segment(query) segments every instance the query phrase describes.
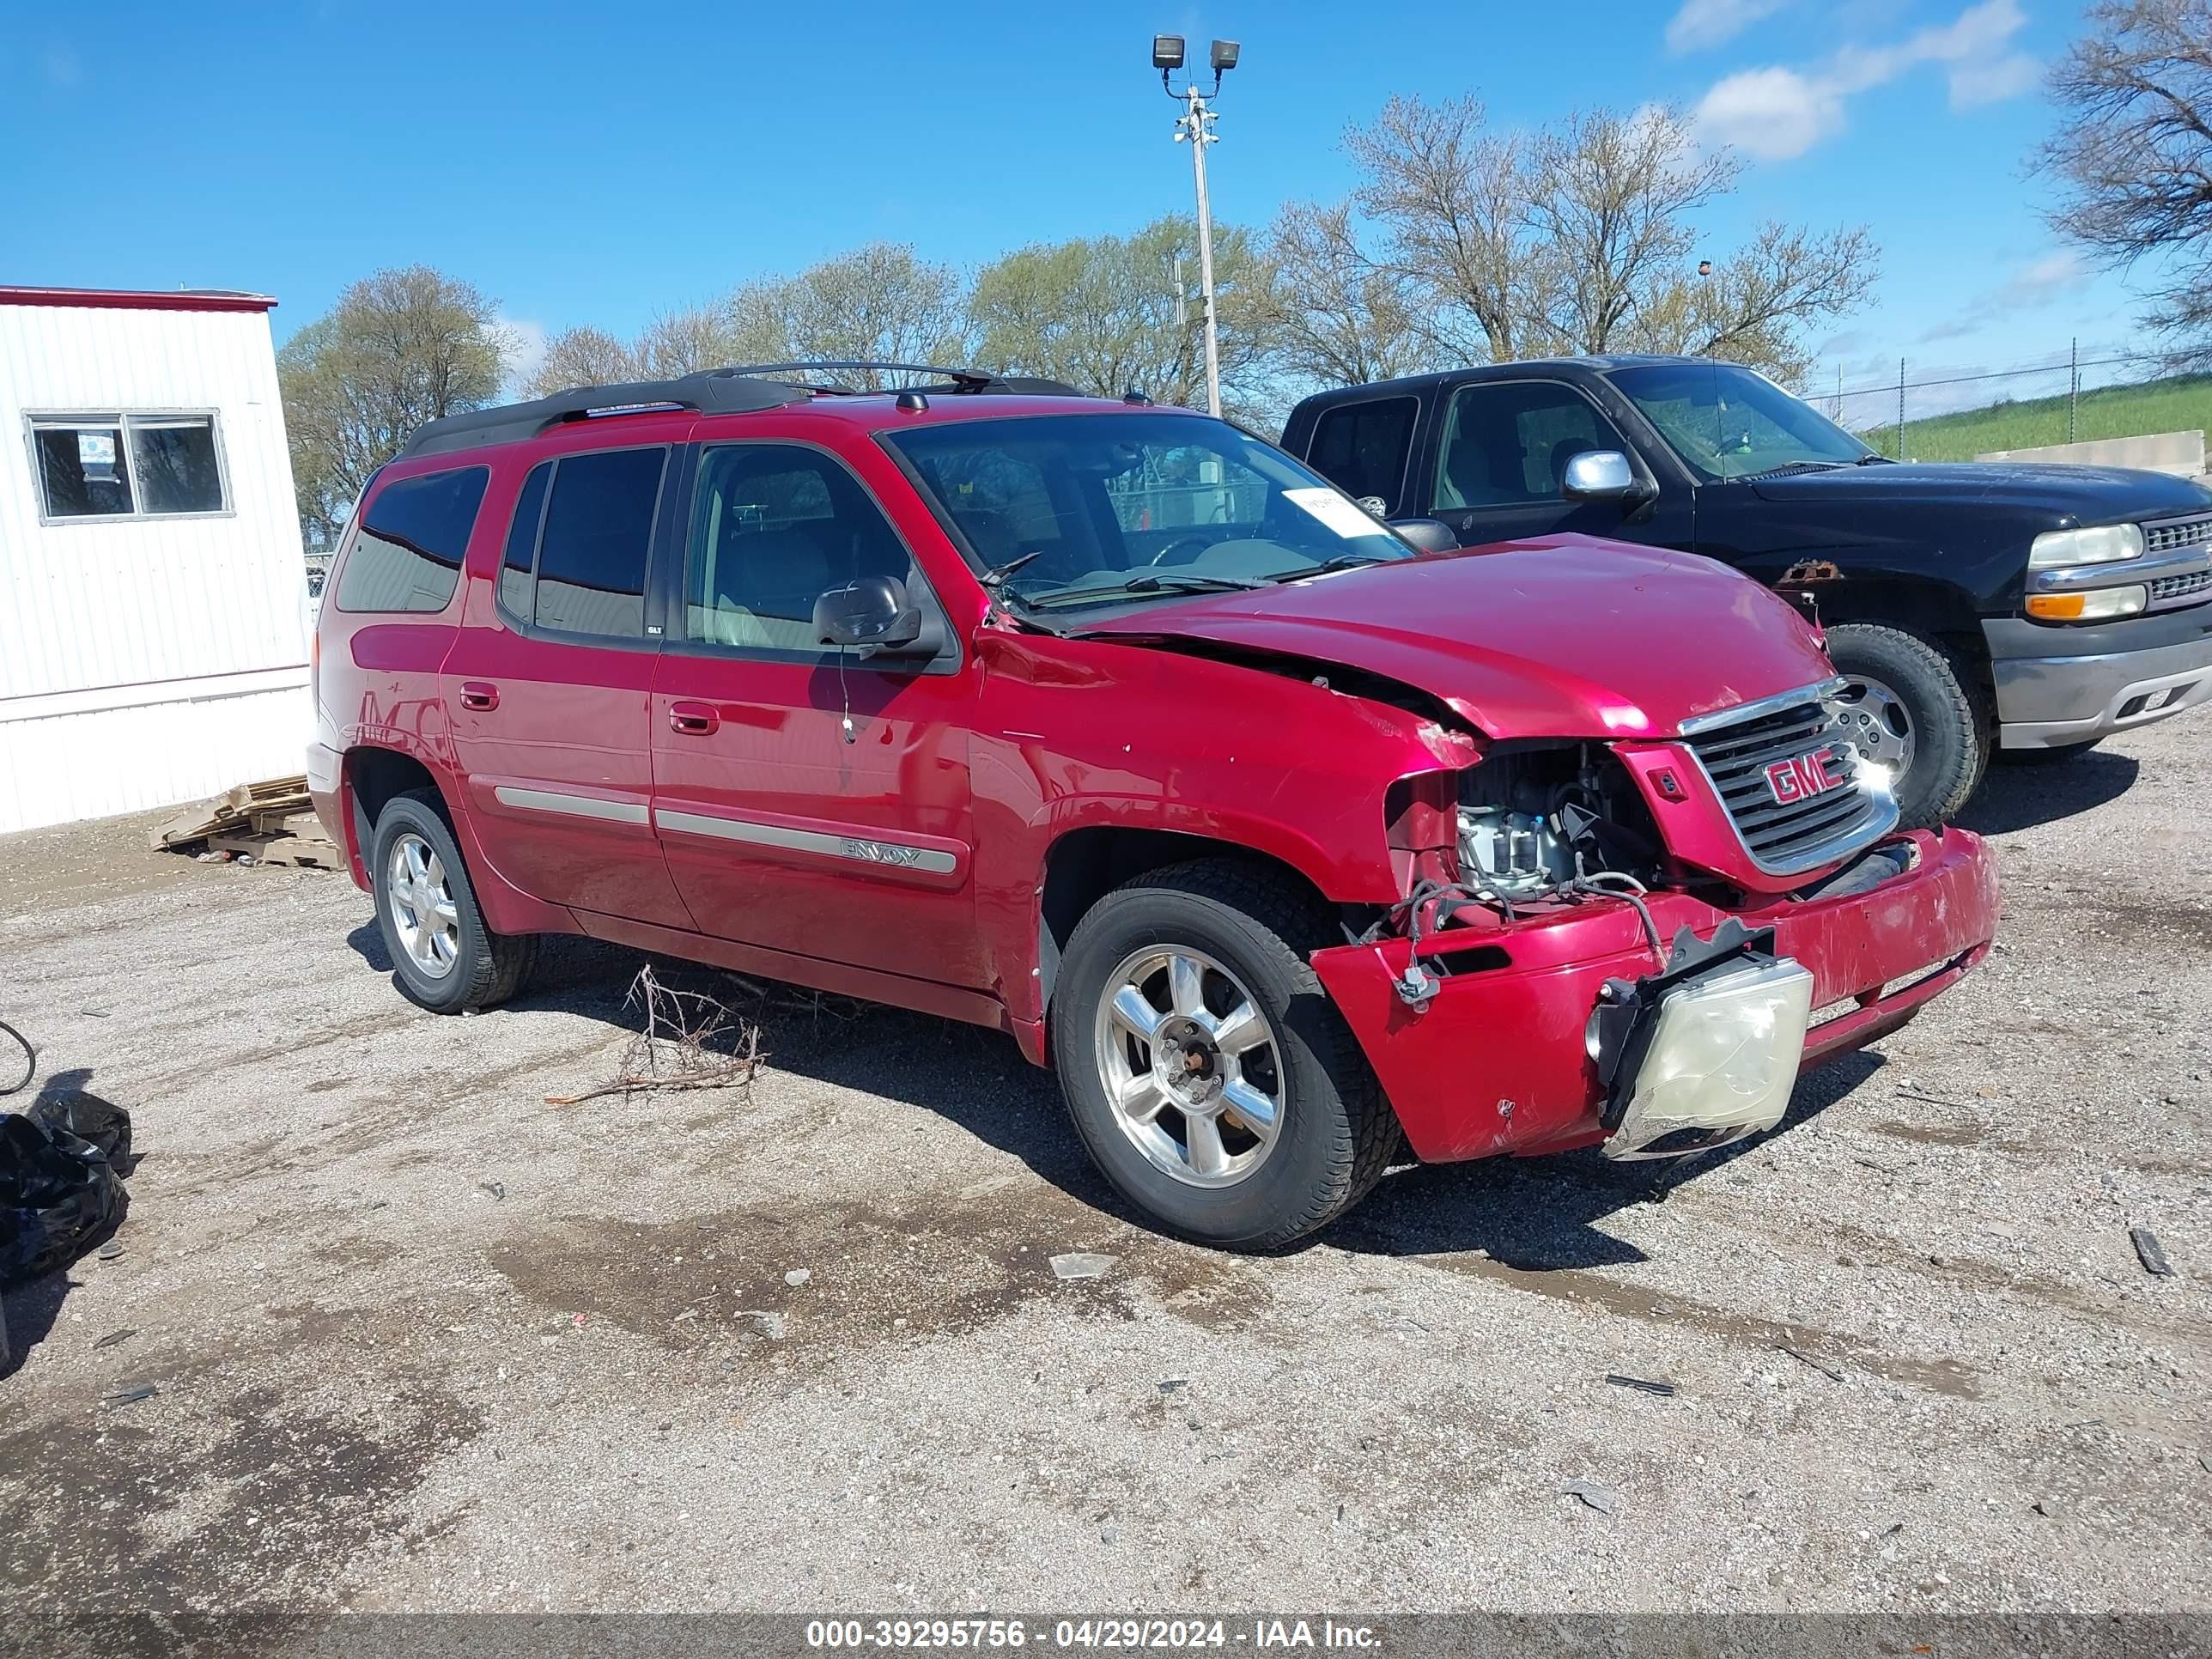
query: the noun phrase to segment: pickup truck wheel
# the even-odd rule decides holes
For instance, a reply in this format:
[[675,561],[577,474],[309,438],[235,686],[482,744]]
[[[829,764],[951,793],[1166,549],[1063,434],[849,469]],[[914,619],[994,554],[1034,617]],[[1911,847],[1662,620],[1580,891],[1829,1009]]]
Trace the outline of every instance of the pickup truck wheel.
[[1327,1224],[1366,1194],[1401,1144],[1396,1121],[1355,1040],[1313,973],[1304,952],[1328,938],[1327,915],[1269,873],[1226,861],[1203,861],[1149,873],[1108,894],[1082,919],[1071,939],[1053,1000],[1054,1060],[1074,1124],[1091,1156],[1118,1191],[1164,1229],[1208,1244],[1238,1249],[1274,1249]]
[[438,1013],[459,1013],[494,1006],[511,996],[525,975],[534,951],[535,936],[504,937],[488,929],[474,896],[466,867],[434,792],[418,790],[388,801],[376,821],[369,863],[378,922],[401,990],[411,1001]]
[[1929,828],[1952,818],[1972,795],[1988,764],[1990,746],[1974,698],[1956,661],[1930,641],[1903,630],[1875,624],[1850,623],[1826,629],[1829,654],[1847,683],[1839,733],[1867,758],[1890,768],[1903,828]]

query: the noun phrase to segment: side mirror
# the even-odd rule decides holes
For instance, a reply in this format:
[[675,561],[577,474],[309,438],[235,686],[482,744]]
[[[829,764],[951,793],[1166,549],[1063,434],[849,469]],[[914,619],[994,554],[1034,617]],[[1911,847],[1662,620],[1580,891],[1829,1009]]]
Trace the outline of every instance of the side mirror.
[[1638,496],[1641,493],[1630,460],[1620,451],[1601,450],[1583,452],[1570,459],[1565,469],[1560,494],[1570,501],[1589,501],[1607,500],[1626,501]]
[[1449,526],[1432,518],[1415,517],[1388,520],[1389,526],[1400,538],[1422,552],[1447,552],[1455,550],[1461,546],[1458,537]]
[[888,576],[870,575],[821,593],[814,605],[812,625],[819,643],[841,647],[896,649],[915,644],[922,635],[922,614],[910,601],[902,583]]

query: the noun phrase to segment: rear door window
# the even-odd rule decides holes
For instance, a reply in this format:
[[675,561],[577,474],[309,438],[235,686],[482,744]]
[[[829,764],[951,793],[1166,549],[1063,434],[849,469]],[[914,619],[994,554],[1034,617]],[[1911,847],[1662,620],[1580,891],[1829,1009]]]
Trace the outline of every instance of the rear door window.
[[377,491],[371,500],[340,576],[335,604],[341,612],[440,612],[452,599],[473,526],[490,475],[488,467],[475,466],[392,481]]
[[1409,396],[1336,404],[1321,415],[1311,441],[1309,463],[1344,490],[1372,507],[1378,502],[1383,517],[1399,514],[1413,432],[1419,405],[1414,398]]
[[[562,457],[554,469],[537,550],[532,623],[539,629],[605,637],[642,638],[647,561],[668,451],[663,446]],[[502,574],[503,589],[510,584],[516,554],[511,544]]]
[[1555,380],[1477,383],[1461,387],[1452,398],[1443,434],[1437,489],[1437,506],[1445,510],[1559,501],[1565,464],[1577,454],[1593,450],[1625,450],[1626,447],[1607,418],[1574,387]]
[[548,461],[535,467],[528,476],[517,503],[505,547],[499,586],[499,604],[510,616],[526,624],[532,621],[535,556],[554,465]]

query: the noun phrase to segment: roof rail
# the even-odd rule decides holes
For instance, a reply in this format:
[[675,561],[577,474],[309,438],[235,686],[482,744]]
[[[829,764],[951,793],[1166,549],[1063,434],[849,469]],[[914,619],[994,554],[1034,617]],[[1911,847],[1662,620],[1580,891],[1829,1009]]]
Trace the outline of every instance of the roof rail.
[[954,392],[960,393],[1017,393],[1032,395],[1085,396],[1078,388],[1062,382],[1038,377],[1007,376],[981,369],[923,364],[854,360],[851,361],[823,361],[741,366],[718,372],[737,374],[764,376],[821,371],[865,371],[936,375],[953,383]]
[[782,383],[768,377],[817,371],[864,370],[938,375],[950,381],[957,394],[1011,393],[1058,396],[1083,396],[1073,386],[1042,378],[1001,376],[985,371],[926,365],[853,361],[738,366],[701,371],[669,380],[570,388],[541,398],[434,419],[416,428],[396,459],[407,459],[512,441],[534,437],[555,425],[611,415],[659,409],[688,410],[707,414],[755,412],[806,401],[811,391],[803,385]]
[[718,369],[695,373],[671,380],[571,388],[534,400],[447,416],[426,422],[414,432],[397,459],[516,441],[537,435],[553,425],[611,414],[671,407],[709,414],[758,411],[805,401],[806,390],[750,378],[742,370]]

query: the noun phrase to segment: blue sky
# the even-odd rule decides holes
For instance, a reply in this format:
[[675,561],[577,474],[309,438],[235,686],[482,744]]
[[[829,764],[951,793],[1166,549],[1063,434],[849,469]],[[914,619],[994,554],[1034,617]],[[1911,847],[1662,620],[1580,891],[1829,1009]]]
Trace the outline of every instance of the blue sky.
[[1702,226],[1715,258],[1762,217],[1871,226],[1884,253],[1876,305],[1823,334],[1820,386],[1893,379],[1901,355],[1921,374],[1992,367],[2131,340],[2132,301],[2118,280],[2088,272],[2050,237],[2025,160],[2051,120],[2036,76],[2079,24],[2074,0],[1585,0],[1573,7],[1411,0],[1042,4],[983,0],[830,5],[485,3],[175,6],[114,0],[94,13],[33,13],[0,38],[0,149],[19,187],[0,226],[0,282],[123,287],[237,286],[277,295],[279,338],[323,312],[344,283],[380,265],[427,261],[478,283],[526,336],[586,321],[629,333],[653,313],[878,237],[914,243],[925,256],[972,265],[1020,243],[1133,227],[1189,202],[1188,162],[1146,57],[1154,29],[1241,40],[1211,158],[1219,218],[1263,223],[1285,198],[1339,196],[1351,182],[1338,139],[1393,93],[1481,95],[1500,125],[1539,124],[1577,106],[1677,102],[1751,162],[1741,189]]

